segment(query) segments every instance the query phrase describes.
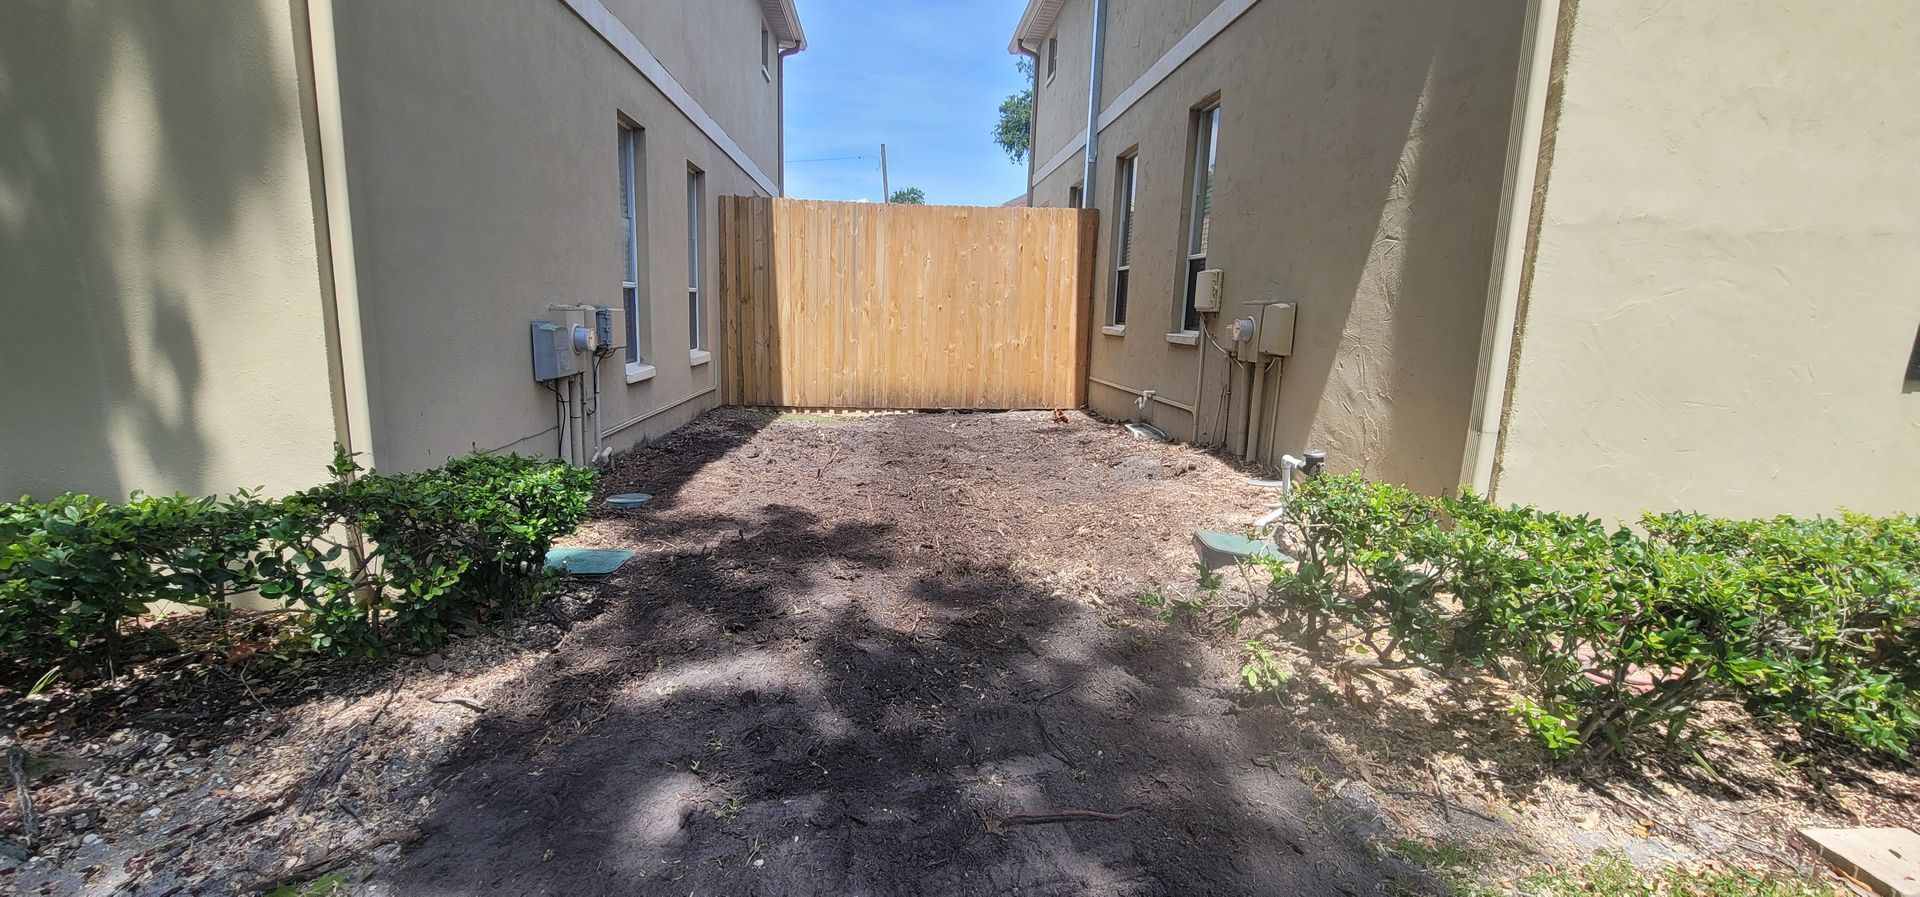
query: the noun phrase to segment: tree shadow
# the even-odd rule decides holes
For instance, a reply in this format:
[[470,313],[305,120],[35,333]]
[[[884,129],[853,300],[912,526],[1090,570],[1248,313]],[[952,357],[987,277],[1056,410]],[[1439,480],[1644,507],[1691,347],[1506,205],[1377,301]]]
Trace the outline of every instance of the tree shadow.
[[[443,789],[418,844],[380,882],[397,893],[1073,894],[1370,893],[1394,877],[1417,875],[1369,846],[1392,823],[1366,802],[1324,801],[1281,753],[1295,734],[1274,714],[1246,712],[1222,687],[1228,674],[1199,642],[1068,598],[964,542],[929,543],[916,527],[862,514],[823,514],[770,495],[756,510],[708,513],[681,502],[644,517],[609,518],[612,530],[646,549],[606,586],[615,601],[512,687],[441,771]],[[647,458],[654,492],[670,496],[699,465]],[[752,443],[723,452],[750,469]],[[671,455],[678,443],[642,452]]]
[[[15,385],[0,402],[0,413],[13,422],[0,437],[0,492],[10,496],[83,490],[118,499],[133,489],[207,494],[253,484],[246,460],[310,435],[311,470],[267,473],[281,489],[322,471],[331,423],[319,320],[317,241],[310,212],[296,60],[304,50],[304,2],[92,4],[12,3],[0,17],[0,211],[0,274],[10,293],[0,308],[0,378]],[[220,430],[248,417],[282,422],[291,406],[319,410],[299,418],[313,433],[271,431],[238,439]],[[244,386],[210,379],[273,369],[285,374],[294,355],[312,366],[299,376],[262,377]],[[229,272],[237,269],[272,286],[234,294]],[[282,338],[309,319],[314,326],[303,345]]]

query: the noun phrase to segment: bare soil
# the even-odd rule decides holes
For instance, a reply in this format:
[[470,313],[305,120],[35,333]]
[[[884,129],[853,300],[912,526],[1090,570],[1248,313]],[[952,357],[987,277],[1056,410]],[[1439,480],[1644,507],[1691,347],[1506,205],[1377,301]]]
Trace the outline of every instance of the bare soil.
[[1243,528],[1262,508],[1241,473],[1197,451],[1142,443],[1082,415],[905,415],[775,420],[745,412],[721,412],[622,462],[602,488],[655,493],[648,509],[599,518],[581,541],[642,550],[613,580],[610,611],[573,632],[496,707],[455,759],[424,838],[383,881],[397,894],[1366,894],[1394,875],[1365,843],[1382,821],[1359,808],[1330,816],[1299,774],[1266,754],[1283,735],[1274,715],[1244,712],[1231,691],[1231,670],[1200,643],[1172,630],[1131,626],[1113,606],[1174,577],[1191,563],[1190,530],[1199,524]]
[[[640,511],[597,510],[576,544],[635,549],[637,556],[605,582],[573,581],[541,614],[427,657],[351,664],[287,651],[273,623],[163,622],[155,628],[185,649],[153,654],[133,676],[4,699],[4,724],[26,755],[42,839],[23,851],[14,792],[0,815],[0,884],[26,894],[251,894],[335,874],[356,894],[1101,895],[1446,893],[1468,863],[1477,879],[1615,849],[1639,862],[1814,869],[1790,832],[1800,825],[1910,824],[1920,816],[1920,777],[1911,765],[1867,762],[1725,714],[1701,755],[1600,770],[1557,769],[1516,728],[1499,683],[1338,676],[1331,659],[1283,642],[1274,649],[1297,679],[1279,701],[1253,702],[1236,686],[1239,640],[1219,630],[1164,625],[1141,594],[1193,595],[1192,529],[1245,530],[1275,497],[1245,485],[1248,472],[1201,450],[1143,442],[1079,413],[783,416],[724,409],[616,462],[600,493],[647,491],[657,498]],[[1261,588],[1229,574],[1229,590]]]

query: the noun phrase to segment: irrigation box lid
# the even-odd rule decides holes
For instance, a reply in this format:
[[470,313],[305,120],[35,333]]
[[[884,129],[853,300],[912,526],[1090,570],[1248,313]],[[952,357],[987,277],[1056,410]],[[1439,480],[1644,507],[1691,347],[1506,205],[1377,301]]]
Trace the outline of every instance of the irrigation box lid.
[[635,554],[630,550],[555,548],[548,552],[545,562],[546,569],[577,576],[605,576],[611,574]]

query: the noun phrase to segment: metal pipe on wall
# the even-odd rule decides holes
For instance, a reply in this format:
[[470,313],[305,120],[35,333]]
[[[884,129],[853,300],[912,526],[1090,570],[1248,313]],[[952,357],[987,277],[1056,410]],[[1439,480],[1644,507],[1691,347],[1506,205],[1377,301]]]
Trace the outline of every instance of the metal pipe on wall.
[[1104,62],[1106,0],[1094,0],[1088,110],[1087,135],[1082,193],[1082,208],[1094,207],[1099,159],[1099,122]]

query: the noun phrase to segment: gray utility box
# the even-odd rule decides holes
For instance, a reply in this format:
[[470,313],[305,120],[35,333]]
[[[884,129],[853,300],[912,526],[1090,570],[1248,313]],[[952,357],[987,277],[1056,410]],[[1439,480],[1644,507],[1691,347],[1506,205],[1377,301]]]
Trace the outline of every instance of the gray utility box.
[[533,321],[530,326],[534,380],[543,382],[570,377],[580,372],[577,365],[571,326],[544,321]]
[[602,350],[623,349],[627,347],[627,336],[624,309],[605,307],[595,308],[595,325],[598,347]]

